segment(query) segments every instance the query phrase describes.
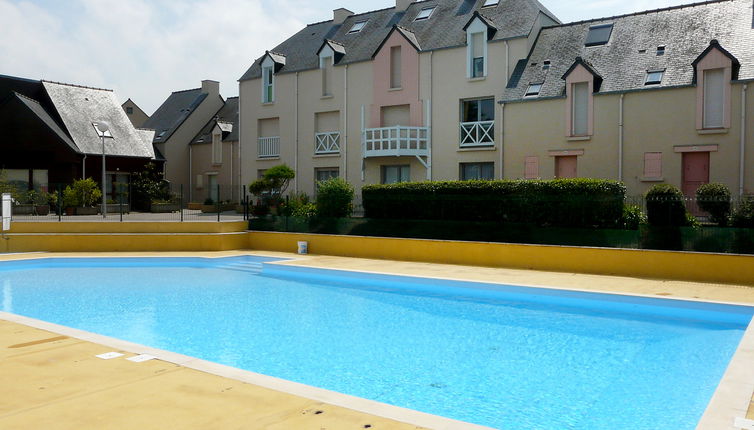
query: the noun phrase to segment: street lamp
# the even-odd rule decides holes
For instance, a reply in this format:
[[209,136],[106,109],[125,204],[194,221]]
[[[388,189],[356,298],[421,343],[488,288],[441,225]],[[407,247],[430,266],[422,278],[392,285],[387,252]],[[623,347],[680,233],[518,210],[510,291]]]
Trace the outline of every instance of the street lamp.
[[103,218],[106,218],[107,214],[106,199],[106,189],[105,185],[106,183],[105,156],[105,135],[109,130],[109,126],[106,122],[102,121],[95,125],[101,137],[102,143],[102,180],[101,184],[102,188],[102,210]]

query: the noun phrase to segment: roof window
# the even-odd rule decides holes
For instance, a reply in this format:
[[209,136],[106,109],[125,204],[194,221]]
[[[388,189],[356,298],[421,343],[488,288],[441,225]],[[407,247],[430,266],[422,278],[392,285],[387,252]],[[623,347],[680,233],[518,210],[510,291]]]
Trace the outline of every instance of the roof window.
[[657,85],[661,84],[664,73],[664,71],[648,71],[647,74],[645,81],[645,85]]
[[421,10],[417,16],[414,21],[420,21],[429,19],[436,7],[432,6],[433,7],[429,7],[421,9]]
[[545,60],[543,63],[542,69],[544,70],[548,70],[550,68],[551,64],[550,60]]
[[665,54],[665,45],[661,45],[657,47],[657,51],[656,52],[657,56],[661,56]]
[[496,6],[499,4],[499,0],[485,0],[485,1],[482,7],[489,7]]
[[598,46],[607,44],[610,38],[613,28],[613,24],[604,24],[602,25],[591,26],[585,42],[585,46]]
[[161,131],[157,137],[160,138],[164,136],[166,134],[167,130],[162,130],[164,131]]
[[361,21],[354,23],[354,24],[348,32],[347,34],[352,34],[360,32],[364,27],[367,22],[367,20],[363,21]]
[[528,87],[525,94],[525,97],[529,97],[538,96],[542,87],[543,83],[530,83]]

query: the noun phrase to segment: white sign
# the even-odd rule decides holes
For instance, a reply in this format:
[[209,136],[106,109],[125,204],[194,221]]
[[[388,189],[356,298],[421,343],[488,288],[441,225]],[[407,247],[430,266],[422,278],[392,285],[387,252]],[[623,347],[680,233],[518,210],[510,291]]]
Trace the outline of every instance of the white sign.
[[2,196],[2,231],[6,231],[10,230],[11,222],[11,195],[8,193],[3,193]]
[[124,354],[116,352],[109,352],[102,354],[96,355],[96,357],[104,360],[108,360],[120,357],[124,355]]
[[142,354],[132,357],[128,358],[125,360],[138,363],[155,359],[155,357],[147,354]]

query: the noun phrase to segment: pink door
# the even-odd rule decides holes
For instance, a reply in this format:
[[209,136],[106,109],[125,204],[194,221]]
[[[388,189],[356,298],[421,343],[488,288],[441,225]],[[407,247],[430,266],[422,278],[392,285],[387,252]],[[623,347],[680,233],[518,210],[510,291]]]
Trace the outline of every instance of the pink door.
[[555,178],[577,178],[577,156],[556,156],[555,159]]
[[[682,165],[683,163],[682,182],[682,191],[685,196],[693,198],[697,190],[700,186],[709,182],[709,167],[710,161],[709,156],[709,152],[688,152],[683,154]],[[695,216],[703,215],[703,213],[692,200],[686,207]]]

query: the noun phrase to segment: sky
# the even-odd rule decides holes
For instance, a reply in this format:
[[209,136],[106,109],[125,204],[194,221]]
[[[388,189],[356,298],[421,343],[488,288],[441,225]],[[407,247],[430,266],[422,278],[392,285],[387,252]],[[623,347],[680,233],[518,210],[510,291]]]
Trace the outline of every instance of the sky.
[[[150,116],[173,91],[200,87],[203,78],[221,81],[221,95],[228,97],[238,95],[238,79],[255,60],[309,23],[332,19],[332,9],[345,7],[357,13],[394,6],[393,0],[0,0],[0,74],[113,89],[122,102],[130,98]],[[603,17],[686,3],[694,0],[603,0],[589,1],[567,0],[539,0],[563,22]]]

